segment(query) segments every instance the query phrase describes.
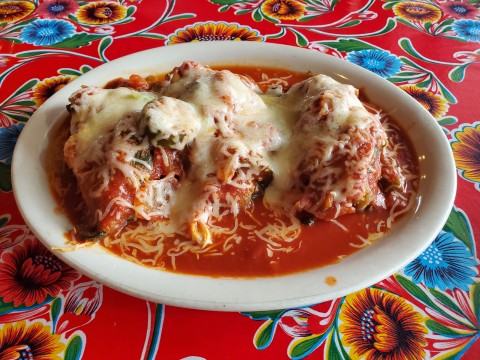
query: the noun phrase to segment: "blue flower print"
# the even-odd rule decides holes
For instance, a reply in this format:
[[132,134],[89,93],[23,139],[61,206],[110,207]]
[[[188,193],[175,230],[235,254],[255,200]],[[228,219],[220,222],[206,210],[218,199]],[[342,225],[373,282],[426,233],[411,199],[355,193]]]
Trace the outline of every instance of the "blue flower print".
[[25,124],[19,124],[17,125],[13,125],[8,128],[0,128],[0,160],[7,164],[11,164],[13,152],[15,145],[20,134]]
[[450,233],[442,231],[428,248],[405,268],[404,272],[407,276],[411,276],[413,281],[417,283],[423,282],[429,288],[433,288],[437,287],[442,290],[458,288],[468,292],[468,285],[473,283],[473,278],[478,274],[475,270],[476,262],[470,252],[463,243],[459,241]]
[[346,58],[349,61],[373,72],[385,78],[390,77],[395,74],[399,71],[401,66],[401,62],[399,58],[393,55],[386,51],[374,49],[367,50],[353,51],[348,54]]
[[460,38],[469,42],[480,42],[480,20],[458,20],[453,23],[453,29],[457,34]]
[[69,22],[64,20],[50,19],[38,19],[23,28],[20,36],[19,37],[23,42],[37,46],[46,46],[54,44],[72,36],[75,32],[75,27]]

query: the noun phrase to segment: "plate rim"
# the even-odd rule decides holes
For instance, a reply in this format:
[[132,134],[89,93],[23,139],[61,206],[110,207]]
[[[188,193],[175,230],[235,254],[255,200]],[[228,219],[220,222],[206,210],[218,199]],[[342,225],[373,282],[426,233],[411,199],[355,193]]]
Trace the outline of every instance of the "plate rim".
[[[42,118],[43,114],[56,110],[56,104],[83,84],[105,78],[104,72],[122,72],[126,75],[132,73],[132,68],[124,65],[138,59],[146,59],[149,64],[153,61],[150,56],[163,56],[169,59],[176,56],[201,53],[200,58],[211,56],[212,52],[222,52],[232,58],[232,53],[245,52],[256,54],[249,61],[262,61],[270,56],[276,59],[288,53],[288,59],[308,58],[326,64],[333,71],[345,69],[349,71],[335,73],[338,79],[343,77],[345,73],[355,73],[356,79],[365,79],[376,84],[381,84],[397,96],[399,104],[411,106],[421,119],[428,119],[429,129],[435,134],[434,138],[442,147],[445,157],[441,165],[447,169],[443,182],[450,190],[443,199],[444,206],[435,216],[437,223],[431,230],[431,239],[425,240],[410,253],[386,271],[376,273],[365,279],[347,287],[333,287],[322,293],[295,296],[266,300],[253,296],[243,300],[230,296],[218,299],[193,298],[185,295],[185,291],[177,296],[158,292],[158,288],[153,292],[148,289],[142,289],[129,281],[128,285],[114,281],[82,263],[83,256],[74,255],[85,253],[88,249],[75,250],[75,253],[53,252],[57,257],[83,274],[121,292],[148,300],[170,305],[207,310],[242,311],[258,311],[303,306],[337,298],[370,286],[400,270],[409,262],[424,251],[442,228],[447,219],[454,201],[456,189],[456,171],[449,143],[437,121],[419,104],[407,94],[386,80],[354,64],[314,50],[279,44],[248,42],[202,42],[160,47],[146,50],[121,57],[99,66],[71,82],[50,98],[35,112],[26,124],[19,137],[12,161],[12,184],[14,196],[21,214],[27,224],[37,238],[51,251],[53,243],[45,232],[38,229],[38,220],[32,214],[24,192],[25,172],[21,165],[25,152],[33,145],[42,145],[52,127],[60,119],[60,114],[50,121]],[[180,279],[187,285],[202,286],[210,286],[208,279],[219,283],[220,290],[216,289],[215,296],[221,295],[221,288],[235,289],[235,283],[243,282],[241,290],[250,289],[254,291],[268,290],[282,285],[286,278],[292,286],[300,277],[315,280],[315,275],[339,265],[335,264],[294,274],[276,277],[245,279],[214,278],[194,275],[168,273],[134,264],[105,252],[110,257],[117,257],[113,263],[114,267],[121,266],[129,270],[134,266],[143,269],[142,275],[152,271],[168,276],[159,276],[160,280],[173,281]],[[345,264],[364,256],[361,250],[341,261]],[[44,129],[48,131],[43,137],[34,135],[39,133],[37,128]],[[41,165],[37,164],[36,172],[41,174]],[[209,63],[225,64],[225,62],[213,60]],[[409,218],[403,218],[399,222],[414,221]],[[386,237],[395,236],[393,228]],[[425,200],[421,199],[416,207],[421,207]],[[32,138],[36,144],[25,143]],[[108,76],[108,80],[123,75]],[[137,68],[143,64],[134,64]]]

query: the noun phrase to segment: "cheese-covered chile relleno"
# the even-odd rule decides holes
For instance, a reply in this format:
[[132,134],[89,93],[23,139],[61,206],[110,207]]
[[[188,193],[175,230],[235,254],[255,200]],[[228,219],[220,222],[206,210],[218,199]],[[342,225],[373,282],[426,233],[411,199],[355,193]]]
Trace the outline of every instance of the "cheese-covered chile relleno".
[[328,222],[345,232],[350,232],[340,221],[346,214],[373,214],[371,227],[359,235],[364,242],[387,231],[395,217],[408,210],[415,190],[415,166],[412,153],[397,126],[371,105],[359,99],[359,91],[350,85],[340,83],[325,75],[301,76],[302,80],[293,84],[288,82],[289,76],[271,78],[264,74],[259,79],[225,70],[216,70],[188,60],[163,77],[154,76],[144,79],[138,76],[113,81],[104,88],[84,86],[69,98],[70,131],[64,145],[64,161],[74,176],[83,205],[72,236],[77,241],[100,240],[107,246],[117,244],[133,258],[139,253],[139,262],[164,268],[166,254],[173,259],[179,254],[223,254],[245,242],[263,242],[267,259],[275,251],[294,252],[300,245],[294,241],[314,223]]

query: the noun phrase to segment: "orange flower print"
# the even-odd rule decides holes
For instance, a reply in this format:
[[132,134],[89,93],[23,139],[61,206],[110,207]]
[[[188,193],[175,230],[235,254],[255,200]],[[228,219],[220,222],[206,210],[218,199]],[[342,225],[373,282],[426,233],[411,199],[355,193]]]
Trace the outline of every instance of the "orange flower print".
[[345,347],[349,347],[353,358],[372,360],[421,359],[425,358],[425,352],[424,348],[427,344],[425,337],[427,330],[425,326],[423,317],[413,309],[413,306],[400,297],[380,290],[368,288],[346,297],[340,315],[342,323],[339,330],[342,335],[342,342]]
[[127,9],[126,7],[115,2],[101,1],[103,2],[95,2],[89,3],[80,7],[76,13],[76,17],[80,23],[91,25],[102,25],[116,22],[122,20],[126,17],[127,13]]
[[455,132],[454,135],[455,140],[451,144],[456,165],[459,170],[462,177],[469,181],[476,183],[476,186],[480,188],[480,122],[473,126],[466,126]]
[[248,27],[233,23],[230,24],[222,22],[208,22],[204,23],[197,23],[179,30],[175,34],[171,36],[167,42],[167,45],[182,43],[201,41],[264,41],[264,38],[256,31]]
[[4,2],[0,2],[0,23],[8,23],[17,21],[22,19],[33,13],[36,7],[34,3],[29,1],[8,1]]
[[56,76],[45,79],[37,84],[34,89],[33,95],[33,99],[38,106],[42,105],[47,99],[66,85],[74,79],[74,77],[66,75],[59,75],[61,76]]
[[60,335],[52,334],[50,327],[40,322],[35,322],[27,325],[25,321],[14,323],[6,323],[0,330],[0,359],[24,359],[47,360],[61,360],[60,354],[64,349],[64,344],[60,342]]
[[305,6],[297,0],[266,0],[261,7],[262,12],[267,16],[281,20],[296,20],[303,16],[305,12]]
[[427,22],[435,22],[439,20],[442,16],[442,12],[439,7],[434,5],[420,2],[406,1],[396,3],[393,7],[393,11],[395,15],[403,19],[408,21],[424,23]]
[[429,91],[425,89],[412,85],[405,85],[400,87],[416,100],[432,114],[436,118],[440,118],[445,115],[449,107],[448,103],[444,98]]

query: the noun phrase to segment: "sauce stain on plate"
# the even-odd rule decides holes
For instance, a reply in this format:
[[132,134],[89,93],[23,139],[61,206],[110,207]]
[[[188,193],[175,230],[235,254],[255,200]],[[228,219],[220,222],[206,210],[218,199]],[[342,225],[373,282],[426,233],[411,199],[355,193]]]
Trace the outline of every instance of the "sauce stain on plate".
[[332,286],[336,285],[337,281],[337,279],[335,277],[331,276],[327,276],[325,279],[325,283],[330,286]]

